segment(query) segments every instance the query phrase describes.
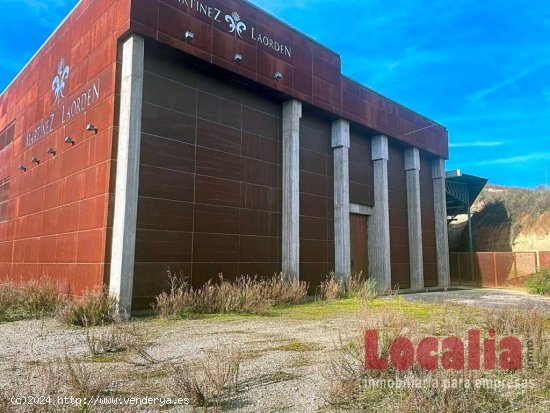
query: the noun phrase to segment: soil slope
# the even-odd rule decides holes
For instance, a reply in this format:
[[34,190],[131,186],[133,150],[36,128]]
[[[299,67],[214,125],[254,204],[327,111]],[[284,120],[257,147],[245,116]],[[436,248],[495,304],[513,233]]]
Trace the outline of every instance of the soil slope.
[[[486,252],[497,251],[501,252],[512,251],[550,251],[550,190],[541,188],[534,190],[488,186],[483,191],[473,207],[473,213],[472,222],[475,250],[479,252]],[[462,251],[468,251],[468,232],[466,216],[458,216],[449,227],[450,250],[455,252]]]

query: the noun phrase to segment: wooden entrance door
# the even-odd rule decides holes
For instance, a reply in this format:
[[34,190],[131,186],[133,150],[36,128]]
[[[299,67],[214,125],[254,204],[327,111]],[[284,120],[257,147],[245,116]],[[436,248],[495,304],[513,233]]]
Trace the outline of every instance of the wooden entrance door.
[[350,222],[351,244],[351,269],[353,275],[362,272],[365,279],[368,275],[368,237],[367,233],[368,217],[360,215],[350,215]]

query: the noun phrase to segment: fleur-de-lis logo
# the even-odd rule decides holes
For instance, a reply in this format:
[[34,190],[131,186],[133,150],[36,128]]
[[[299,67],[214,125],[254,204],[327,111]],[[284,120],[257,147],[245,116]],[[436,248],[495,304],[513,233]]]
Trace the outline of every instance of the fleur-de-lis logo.
[[228,22],[230,27],[230,33],[233,33],[236,38],[237,34],[241,39],[242,37],[243,32],[247,30],[247,27],[245,23],[241,21],[240,15],[236,12],[234,12],[230,14],[232,15],[226,15],[225,18],[226,22]]
[[64,59],[61,59],[58,66],[57,73],[52,83],[52,90],[54,94],[55,99],[54,101],[54,105],[58,104],[60,99],[65,97],[64,92],[65,84],[65,80],[69,77],[70,71],[70,66],[66,65]]

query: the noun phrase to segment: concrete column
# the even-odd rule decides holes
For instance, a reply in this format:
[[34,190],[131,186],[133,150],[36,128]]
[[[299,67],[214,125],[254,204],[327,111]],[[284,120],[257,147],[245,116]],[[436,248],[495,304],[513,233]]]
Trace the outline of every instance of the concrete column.
[[335,274],[337,278],[341,280],[350,276],[351,272],[350,241],[350,212],[349,189],[349,158],[350,136],[349,122],[342,120],[332,122],[332,144],[334,160],[334,234],[335,256]]
[[372,138],[372,155],[374,174],[374,210],[368,225],[368,232],[369,240],[368,244],[369,260],[369,277],[376,279],[376,288],[378,292],[384,293],[391,289],[391,271],[390,248],[389,213],[388,184],[388,137],[381,135]]
[[283,103],[283,176],[282,189],[283,193],[282,216],[282,271],[287,276],[299,279],[299,215],[300,211],[299,198],[299,143],[300,121],[302,114],[302,103],[296,100],[291,100]]
[[411,280],[411,289],[416,290],[424,289],[423,254],[422,235],[421,212],[420,189],[420,156],[418,148],[407,148],[405,151],[405,165],[407,188],[407,203],[408,225],[409,252]]
[[447,221],[446,191],[445,184],[446,173],[445,170],[445,159],[437,159],[432,162],[432,170],[434,201],[435,223],[437,259],[438,287],[446,289],[450,286],[449,244],[448,244]]
[[115,198],[112,244],[110,280],[110,294],[117,298],[120,311],[129,314],[131,310],[133,283],[138,195],[142,109],[144,58],[144,39],[137,35],[132,35],[123,43],[122,70],[120,93],[120,108]]

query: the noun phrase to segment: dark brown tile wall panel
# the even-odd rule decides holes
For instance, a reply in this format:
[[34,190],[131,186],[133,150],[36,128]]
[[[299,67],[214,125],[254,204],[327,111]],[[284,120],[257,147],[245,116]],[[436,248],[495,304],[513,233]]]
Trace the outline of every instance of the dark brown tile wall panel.
[[191,144],[195,144],[195,133],[196,121],[194,115],[185,116],[180,112],[173,111],[159,106],[144,102],[143,107],[143,117],[142,132],[149,135],[160,136],[173,140]]
[[167,199],[179,201],[193,202],[194,179],[194,175],[190,173],[166,169],[159,166],[143,165],[140,165],[140,182],[139,197]]
[[389,148],[388,175],[389,189],[390,227],[390,241],[392,280],[392,286],[399,285],[399,288],[410,288],[410,275],[409,252],[408,233],[407,210],[406,187],[406,174],[404,168],[404,149],[400,146],[390,143]]
[[333,243],[333,174],[331,140],[331,121],[314,114],[305,109],[300,124],[300,278],[310,283],[310,287],[315,288],[334,268]]
[[[7,220],[0,219],[0,263],[0,278],[7,276],[27,280],[45,275],[55,280],[63,289],[77,296],[84,291],[101,287],[104,281],[104,264],[108,261],[106,243],[108,228],[109,188],[113,146],[117,39],[129,28],[130,0],[97,0],[81,2],[0,97],[0,166],[0,179],[11,176],[9,193],[3,192],[0,198],[8,197],[7,205],[0,200],[0,215],[7,214]],[[52,84],[62,60],[63,64],[70,67],[69,75],[64,80],[63,96],[55,100]],[[99,134],[89,133],[84,129],[89,122],[99,127]],[[66,136],[70,136],[76,141],[74,147],[63,142]],[[56,149],[56,156],[45,154],[48,147]],[[27,139],[37,130],[47,131],[36,135],[34,139]],[[40,164],[31,164],[33,155],[40,159]],[[28,169],[25,173],[17,168],[21,163]]]
[[350,131],[349,171],[350,187],[350,202],[365,205],[374,205],[374,180],[372,164],[371,142],[371,138],[357,129],[352,127]]
[[[223,82],[199,72],[180,60],[148,45],[146,51],[143,128],[138,215],[138,238],[136,244],[136,291],[134,304],[143,306],[153,295],[165,287],[168,268],[190,278],[194,286],[198,286],[221,273],[230,280],[240,274],[271,275],[280,269],[281,215],[280,165],[281,149],[281,106],[229,82]],[[164,121],[173,125],[158,124]]]
[[196,204],[195,206],[194,223],[195,221],[194,231],[201,233],[237,234],[240,233],[239,208],[233,208],[222,206],[200,204]]
[[435,236],[435,220],[434,203],[433,184],[431,172],[431,157],[421,152],[421,164],[420,177],[421,199],[422,221],[422,235],[425,287],[434,287],[438,285],[437,274],[437,254]]
[[191,273],[191,263],[167,262],[148,262],[146,263],[135,263],[134,272],[133,299],[133,307],[145,309],[150,307],[152,297],[169,288],[168,270],[173,274],[184,276]]
[[[207,120],[199,119],[197,122],[197,146],[219,151],[223,153],[234,154],[232,155],[240,156],[242,150],[241,135],[241,130],[237,128],[221,127],[216,123]],[[240,119],[240,114],[237,115]]]
[[[444,128],[379,94],[341,75],[341,63],[338,55],[270,16],[250,3],[239,0],[211,0],[207,6],[198,2],[186,2],[175,0],[149,0],[146,5],[134,0],[131,25],[133,30],[224,69],[273,89],[281,93],[304,101],[376,131],[443,157],[448,157],[447,132]],[[237,11],[242,23],[246,24],[246,29],[238,34],[231,29],[225,18]],[[196,36],[192,42],[183,41],[184,33],[191,30]],[[244,57],[237,65],[232,59],[237,52]],[[276,71],[283,73],[283,78],[275,82],[273,76]]]
[[199,158],[194,145],[168,139],[160,139],[156,136],[142,134],[141,143],[141,157],[140,161],[144,165],[156,167],[160,167],[171,170],[181,172],[193,173],[195,168],[195,158]]

